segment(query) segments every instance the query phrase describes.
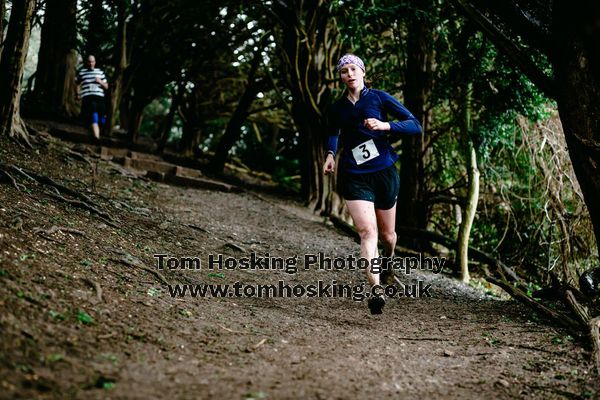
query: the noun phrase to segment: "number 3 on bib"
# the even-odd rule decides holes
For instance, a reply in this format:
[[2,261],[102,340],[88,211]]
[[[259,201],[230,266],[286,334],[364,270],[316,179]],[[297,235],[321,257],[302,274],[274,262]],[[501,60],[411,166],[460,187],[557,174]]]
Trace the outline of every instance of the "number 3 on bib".
[[358,166],[380,155],[372,139],[369,140],[360,144],[352,149],[352,154]]

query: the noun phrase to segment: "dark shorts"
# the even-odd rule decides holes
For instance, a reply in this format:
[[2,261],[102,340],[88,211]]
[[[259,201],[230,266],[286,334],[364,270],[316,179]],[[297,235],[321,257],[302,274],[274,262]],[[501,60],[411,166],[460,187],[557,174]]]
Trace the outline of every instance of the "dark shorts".
[[345,200],[364,200],[373,202],[376,209],[386,210],[392,208],[396,203],[399,190],[399,177],[395,164],[383,170],[370,173],[358,174],[343,172],[339,176],[339,190]]
[[92,114],[97,113],[99,117],[105,116],[106,112],[106,98],[100,96],[90,95],[82,98],[82,102],[81,115],[86,124],[92,123]]

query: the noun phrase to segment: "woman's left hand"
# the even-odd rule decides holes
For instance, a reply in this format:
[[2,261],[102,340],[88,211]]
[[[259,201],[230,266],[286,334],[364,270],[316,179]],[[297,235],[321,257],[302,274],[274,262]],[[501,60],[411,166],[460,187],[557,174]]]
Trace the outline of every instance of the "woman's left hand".
[[382,122],[375,118],[369,118],[364,120],[364,126],[371,130],[378,130],[385,131],[390,130],[390,124],[387,122]]

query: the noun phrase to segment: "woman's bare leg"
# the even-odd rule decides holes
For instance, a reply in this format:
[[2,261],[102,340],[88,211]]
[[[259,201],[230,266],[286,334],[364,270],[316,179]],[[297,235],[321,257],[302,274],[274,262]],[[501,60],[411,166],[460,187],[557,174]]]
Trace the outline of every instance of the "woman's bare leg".
[[[370,261],[377,256],[377,247],[378,237],[377,218],[373,202],[362,200],[347,200],[346,204],[355,226],[360,236],[361,243],[360,244],[361,249],[360,253],[361,257],[365,258]],[[370,267],[366,271],[368,281],[372,286],[380,284],[379,274],[373,274]]]
[[391,209],[385,210],[379,209],[375,209],[377,221],[379,237],[383,245],[383,251],[382,268],[380,276],[380,280],[382,284],[391,284],[394,282],[393,277],[393,271],[390,262],[394,254],[397,237],[395,230],[396,206],[395,204]]
[[397,239],[397,235],[395,231],[396,215],[396,204],[392,208],[387,210],[375,209],[379,237],[382,242],[384,250],[383,256],[388,257],[392,257],[393,255]]

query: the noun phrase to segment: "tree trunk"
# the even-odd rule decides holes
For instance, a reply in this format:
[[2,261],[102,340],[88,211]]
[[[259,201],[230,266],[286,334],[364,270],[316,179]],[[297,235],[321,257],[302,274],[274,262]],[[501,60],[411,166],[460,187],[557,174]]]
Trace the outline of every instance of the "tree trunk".
[[173,124],[175,116],[183,100],[184,95],[185,91],[185,83],[180,83],[176,89],[172,96],[171,105],[169,111],[167,115],[161,123],[158,138],[158,146],[157,151],[160,155],[163,153],[171,131]]
[[124,76],[124,72],[128,66],[127,53],[127,10],[125,5],[122,1],[117,4],[118,10],[117,43],[116,48],[115,61],[116,59],[115,72],[111,86],[110,97],[110,115],[109,124],[106,131],[110,134],[116,124],[119,109],[123,94]]
[[119,105],[119,115],[120,125],[122,129],[128,131],[131,124],[130,107],[127,106],[130,101],[130,96],[125,96],[127,97],[122,97],[121,102]]
[[76,99],[75,94],[77,90],[76,79],[76,73],[78,54],[76,49],[72,47],[66,57],[65,68],[65,74],[62,91],[63,97],[61,103],[61,109],[64,114],[68,116],[76,116],[80,114],[80,106]]
[[32,15],[34,10],[35,0],[13,1],[8,29],[2,52],[0,67],[0,109],[0,135],[5,135],[28,142],[28,134],[24,123],[20,116],[19,105],[21,90],[21,82],[29,41]]
[[261,46],[259,46],[257,51],[254,55],[248,76],[246,88],[241,98],[228,123],[225,131],[210,162],[209,169],[216,173],[222,173],[229,152],[235,142],[240,137],[241,129],[248,115],[248,112],[262,85],[261,82],[256,80],[256,73],[262,57],[260,54]]
[[[404,101],[406,106],[421,123],[423,128],[423,135],[403,137],[401,146],[400,191],[398,199],[397,226],[401,226],[419,229],[425,229],[427,224],[428,216],[427,204],[424,200],[425,189],[424,152],[427,136],[429,113],[425,110],[431,89],[431,65],[433,57],[432,43],[433,39],[431,23],[425,17],[415,16],[409,25],[407,44],[406,88],[404,95]],[[399,237],[399,242],[411,247],[420,246],[414,239]],[[431,8],[425,0],[417,2],[416,7],[425,11]]]
[[41,42],[38,57],[38,65],[36,74],[34,94],[36,110],[48,115],[58,115],[74,116],[79,112],[75,99],[76,89],[75,79],[77,55],[76,50],[76,22],[77,0],[54,0],[47,3],[41,35]]
[[210,163],[209,169],[216,173],[222,173],[226,161],[230,150],[237,140],[239,139],[242,127],[247,118],[248,112],[259,90],[259,86],[255,82],[249,81],[248,85],[228,123],[225,131],[218,145],[215,153]]
[[463,121],[464,125],[463,130],[465,155],[468,161],[467,173],[468,179],[468,192],[458,236],[457,243],[457,263],[459,267],[462,281],[468,283],[470,279],[468,264],[468,255],[469,241],[471,229],[476,212],[479,193],[479,170],[478,170],[476,153],[471,136],[472,132],[471,111],[471,85],[467,84],[465,89],[463,111]]
[[301,193],[310,208],[316,211],[324,211],[332,207],[326,203],[332,198],[325,195],[333,190],[333,180],[325,180],[322,171],[322,165],[324,161],[323,139],[327,133],[322,111],[330,101],[329,94],[328,81],[335,81],[336,77],[333,72],[335,62],[339,53],[338,35],[334,20],[330,18],[328,6],[323,0],[294,3],[275,2],[271,10],[278,16],[278,21],[281,26],[280,37],[283,63],[287,69],[288,83],[292,96],[292,119],[300,134],[299,143],[301,182]]
[[572,164],[592,220],[598,250],[600,254],[600,84],[598,51],[596,42],[600,28],[592,24],[597,15],[582,7],[574,7],[564,1],[554,1],[553,12],[553,41],[555,52],[552,60],[555,70],[558,108]]
[[198,126],[186,123],[183,128],[183,132],[180,144],[180,153],[185,157],[191,157],[195,156],[198,152],[198,147],[201,141],[202,137],[202,129]]
[[271,131],[270,147],[275,151],[276,151],[278,146],[279,142],[278,142],[280,134],[280,129],[279,125],[273,123]]
[[144,107],[136,104],[134,99],[133,105],[129,113],[130,118],[128,130],[128,139],[133,145],[137,142],[142,121],[143,117],[143,111]]
[[4,20],[6,12],[6,4],[5,0],[0,0],[0,59],[1,61],[1,56],[4,38]]

